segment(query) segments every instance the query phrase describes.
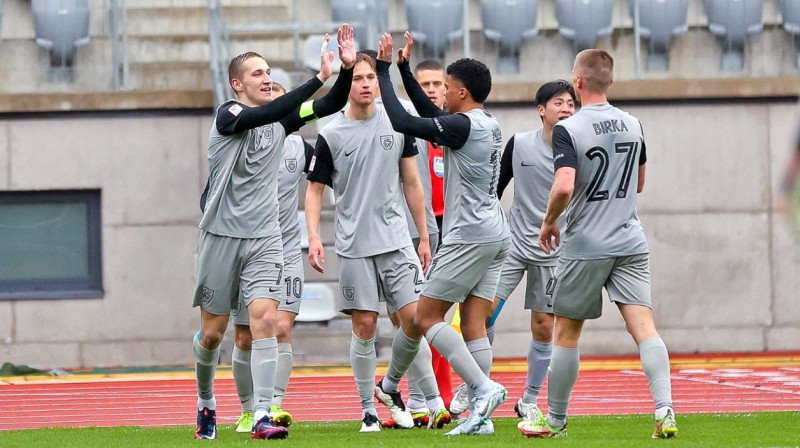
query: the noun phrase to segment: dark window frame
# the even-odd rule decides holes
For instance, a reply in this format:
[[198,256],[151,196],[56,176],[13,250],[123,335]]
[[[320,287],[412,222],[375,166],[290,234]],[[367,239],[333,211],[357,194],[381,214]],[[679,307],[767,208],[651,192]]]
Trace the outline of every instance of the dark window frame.
[[82,203],[86,204],[89,275],[85,277],[26,280],[0,280],[0,301],[11,300],[70,299],[95,299],[104,297],[102,266],[102,238],[101,189],[85,189],[81,190],[8,191],[0,191],[0,205],[15,204],[39,204]]

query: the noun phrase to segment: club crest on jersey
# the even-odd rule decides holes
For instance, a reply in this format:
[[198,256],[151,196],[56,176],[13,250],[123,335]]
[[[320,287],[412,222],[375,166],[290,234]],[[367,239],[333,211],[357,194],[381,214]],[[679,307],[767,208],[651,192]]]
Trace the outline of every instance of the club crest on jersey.
[[347,301],[353,301],[355,297],[355,288],[353,287],[342,287],[342,293],[344,297]]
[[259,137],[257,147],[262,148],[271,144],[273,136],[273,128],[272,124],[268,124],[270,125],[262,126],[259,128]]
[[297,168],[297,159],[286,159],[285,161],[285,165],[289,173],[295,173]]
[[381,144],[385,151],[391,149],[394,143],[394,137],[391,135],[387,135],[385,136],[381,136],[380,139]]

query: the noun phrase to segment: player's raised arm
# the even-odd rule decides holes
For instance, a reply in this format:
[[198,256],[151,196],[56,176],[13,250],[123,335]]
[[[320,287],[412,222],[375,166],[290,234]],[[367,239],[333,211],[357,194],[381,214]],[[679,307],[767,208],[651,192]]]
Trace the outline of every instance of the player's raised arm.
[[[331,90],[324,97],[311,101],[307,101],[281,121],[288,134],[297,131],[303,126],[320,118],[334,114],[344,108],[347,103],[349,93],[352,82],[353,70],[356,58],[353,28],[344,23],[337,33],[339,49],[339,56],[342,63],[342,68]],[[321,51],[328,51],[325,45]],[[332,52],[329,57],[333,57]]]
[[[384,107],[395,131],[416,137],[455,149],[462,148],[469,135],[470,121],[466,116],[458,114],[447,115],[436,118],[425,118],[415,117],[409,114],[398,100],[389,76],[389,68],[391,64],[391,38],[390,34],[383,34],[379,44],[379,51],[377,63],[377,73]],[[426,101],[432,103],[426,96]]]
[[[448,114],[433,103],[418,83],[411,70],[410,65],[410,57],[413,46],[413,39],[410,32],[406,31],[404,35],[406,43],[405,46],[398,50],[397,64],[399,69],[406,92],[420,116],[429,118],[446,115]],[[391,54],[391,35],[386,44],[390,47],[386,50]]]

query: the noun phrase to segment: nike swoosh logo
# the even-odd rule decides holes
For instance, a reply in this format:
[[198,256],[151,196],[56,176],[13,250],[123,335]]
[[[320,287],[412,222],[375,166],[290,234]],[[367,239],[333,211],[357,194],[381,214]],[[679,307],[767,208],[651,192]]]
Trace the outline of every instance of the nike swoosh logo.
[[280,291],[281,288],[279,287],[270,287],[269,290],[269,292],[274,293]]
[[291,302],[287,301],[286,304],[287,305],[291,305],[297,302],[297,300]]
[[415,294],[419,294],[421,293],[421,289],[416,289],[415,287]]
[[527,163],[523,161],[522,163],[521,161],[521,166],[525,167],[529,167],[534,166],[536,165],[532,163]]
[[354,149],[349,152],[346,152],[345,150],[345,156],[348,157],[356,151],[356,149]]

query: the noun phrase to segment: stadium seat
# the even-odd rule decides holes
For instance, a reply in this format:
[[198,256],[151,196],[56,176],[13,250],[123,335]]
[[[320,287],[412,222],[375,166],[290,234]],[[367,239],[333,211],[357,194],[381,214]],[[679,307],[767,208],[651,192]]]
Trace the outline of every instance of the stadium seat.
[[274,82],[279,84],[284,87],[287,92],[292,90],[292,79],[290,74],[285,70],[278,67],[272,67],[270,75],[273,81]]
[[797,53],[797,59],[796,63],[798,68],[800,68],[800,0],[780,0],[780,9],[783,21],[783,26],[785,30],[793,36]]
[[89,7],[88,0],[31,0],[33,19],[37,45],[49,50],[50,67],[49,78],[51,82],[71,82],[73,78],[73,73],[72,69],[77,47],[88,44],[90,40],[89,35]]
[[364,49],[372,49],[377,50],[378,35],[388,29],[388,4],[387,0],[331,0],[332,15],[334,22],[347,22],[354,25],[356,39],[360,47]]
[[598,38],[609,36],[613,30],[612,21],[613,0],[556,0],[556,15],[559,25],[559,33],[573,41],[573,48],[575,53],[594,47]]
[[745,40],[748,35],[760,32],[763,28],[762,20],[763,0],[705,0],[705,7],[708,18],[710,31],[720,39],[723,49],[723,54],[721,64],[723,70],[741,70],[743,66]]
[[[320,67],[320,49],[325,35],[309,35],[305,40],[303,47],[303,62],[306,67],[307,68],[314,71],[319,71]],[[333,51],[334,55],[334,65],[333,67],[334,73],[339,73],[341,66],[341,62],[338,56],[338,46],[335,33],[330,35],[329,51]],[[355,41],[356,50],[359,50],[359,46],[358,41]]]
[[[669,52],[671,39],[688,31],[687,15],[688,9],[688,0],[639,0],[639,19],[641,36],[649,40],[647,61],[646,65],[648,70],[659,71],[666,71],[669,67]],[[630,0],[630,16],[634,18],[634,4],[636,0]]]
[[463,16],[463,0],[406,0],[406,10],[409,28],[415,41],[422,45],[423,59],[431,58],[440,60],[444,59],[445,52],[450,42],[462,36]]
[[338,315],[338,296],[337,291],[327,284],[321,283],[306,283],[303,288],[302,300],[299,313],[295,320],[301,322],[314,322],[327,321],[332,319]]
[[499,48],[498,71],[502,73],[519,73],[519,52],[523,40],[534,36],[538,33],[537,24],[537,16],[538,0],[481,0],[481,11],[484,28],[484,33],[487,38],[497,43]]

